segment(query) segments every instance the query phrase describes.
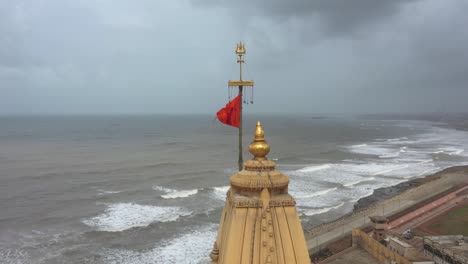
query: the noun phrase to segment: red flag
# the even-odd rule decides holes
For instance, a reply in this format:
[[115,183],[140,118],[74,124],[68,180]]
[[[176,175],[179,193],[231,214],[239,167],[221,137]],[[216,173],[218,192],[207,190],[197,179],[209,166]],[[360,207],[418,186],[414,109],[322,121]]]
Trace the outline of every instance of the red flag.
[[241,99],[240,95],[238,95],[223,108],[221,109],[217,112],[217,116],[220,121],[221,122],[228,125],[239,128],[240,124],[240,113]]

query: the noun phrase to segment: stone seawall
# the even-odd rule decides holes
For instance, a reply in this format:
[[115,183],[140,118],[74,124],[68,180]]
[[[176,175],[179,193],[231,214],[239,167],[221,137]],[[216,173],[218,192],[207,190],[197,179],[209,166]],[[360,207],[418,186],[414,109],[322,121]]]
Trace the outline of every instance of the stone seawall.
[[372,215],[383,215],[388,216],[399,212],[416,204],[461,184],[468,184],[468,166],[461,166],[449,168],[435,174],[441,177],[428,182],[421,185],[405,191],[387,200],[381,201],[362,209],[353,212],[335,220],[305,231],[305,235],[310,253],[314,253],[325,246],[328,243],[337,240],[350,233],[353,228],[361,228],[367,225],[370,221],[368,217]]

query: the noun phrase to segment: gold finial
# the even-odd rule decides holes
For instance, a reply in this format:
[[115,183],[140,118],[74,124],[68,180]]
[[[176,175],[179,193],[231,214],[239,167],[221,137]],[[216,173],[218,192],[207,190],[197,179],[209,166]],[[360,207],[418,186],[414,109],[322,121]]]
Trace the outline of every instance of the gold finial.
[[245,48],[245,44],[241,42],[240,41],[237,45],[236,43],[236,48],[235,53],[238,55],[244,55],[246,52]]
[[253,142],[249,145],[249,152],[253,155],[255,159],[264,159],[267,154],[269,153],[270,149],[270,147],[266,141],[264,137],[264,131],[260,122],[261,121],[258,121],[256,126],[255,135]]
[[254,141],[257,142],[265,141],[264,135],[264,131],[260,122],[261,121],[257,121],[255,133],[255,136]]

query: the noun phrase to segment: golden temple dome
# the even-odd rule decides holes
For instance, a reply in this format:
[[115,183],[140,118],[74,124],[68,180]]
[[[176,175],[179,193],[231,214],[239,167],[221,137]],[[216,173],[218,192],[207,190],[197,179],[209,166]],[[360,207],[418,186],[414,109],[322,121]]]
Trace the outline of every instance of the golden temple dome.
[[264,131],[260,122],[261,121],[257,121],[254,140],[253,141],[249,146],[249,152],[253,155],[255,159],[264,159],[269,152],[270,151],[270,147],[268,143],[266,141],[264,135]]

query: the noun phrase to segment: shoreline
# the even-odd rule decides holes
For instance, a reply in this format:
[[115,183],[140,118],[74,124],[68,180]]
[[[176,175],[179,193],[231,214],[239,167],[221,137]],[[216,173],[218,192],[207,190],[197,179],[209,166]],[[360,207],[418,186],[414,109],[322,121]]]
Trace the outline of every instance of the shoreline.
[[455,188],[459,188],[468,184],[468,165],[453,166],[422,178],[413,179],[406,182],[385,188],[376,189],[375,193],[364,198],[360,199],[358,207],[350,212],[319,225],[312,228],[304,228],[304,232],[307,242],[310,254],[315,254],[328,245],[337,241],[341,241],[350,235],[352,230],[356,228],[362,229],[368,227],[371,222],[368,216],[379,215],[383,215],[390,218],[396,217],[403,212],[407,212],[431,202],[435,198]]
[[459,166],[452,166],[429,175],[423,177],[410,179],[409,181],[403,182],[392,186],[379,188],[374,190],[373,194],[359,199],[354,205],[354,208],[352,212],[355,212],[369,207],[379,202],[390,199],[402,193],[407,190],[423,185],[430,182],[441,178],[448,174],[459,173],[463,173],[468,174],[468,165],[461,165]]
[[424,177],[414,178],[407,181],[396,184],[396,185],[375,189],[371,195],[361,198],[354,204],[353,210],[328,221],[320,223],[314,223],[310,221],[301,224],[303,224],[304,233],[308,233],[320,226],[329,224],[340,221],[362,211],[366,210],[380,203],[393,198],[407,191],[447,176],[460,173],[468,176],[468,165],[460,165],[446,168]]

